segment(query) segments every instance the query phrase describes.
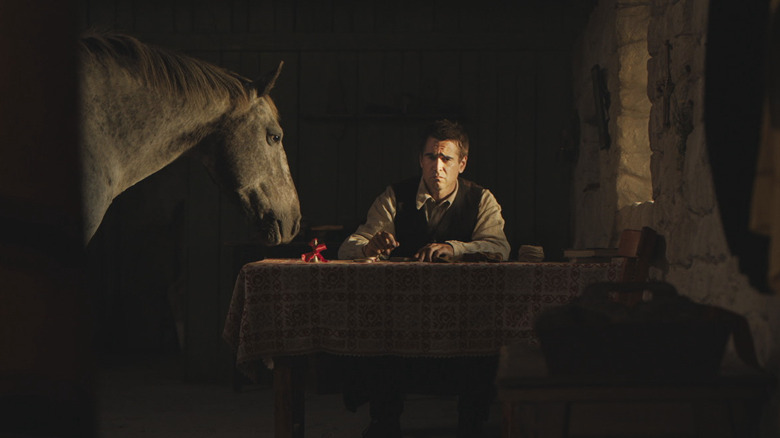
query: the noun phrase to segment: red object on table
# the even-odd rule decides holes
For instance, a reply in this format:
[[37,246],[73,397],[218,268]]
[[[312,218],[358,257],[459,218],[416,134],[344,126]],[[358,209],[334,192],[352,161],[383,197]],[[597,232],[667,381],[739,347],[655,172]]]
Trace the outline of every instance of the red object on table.
[[324,244],[319,244],[317,238],[313,238],[308,245],[312,247],[312,251],[301,255],[301,260],[308,262],[329,262],[320,254],[328,247]]

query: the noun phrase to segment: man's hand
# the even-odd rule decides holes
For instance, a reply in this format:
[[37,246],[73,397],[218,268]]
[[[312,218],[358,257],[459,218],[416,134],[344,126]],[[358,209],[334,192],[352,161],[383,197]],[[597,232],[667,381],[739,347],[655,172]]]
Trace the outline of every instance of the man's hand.
[[440,257],[450,257],[454,256],[454,251],[452,246],[447,243],[432,243],[423,247],[415,254],[414,258],[418,261],[423,261],[430,262]]
[[364,255],[368,257],[373,257],[381,255],[389,256],[392,251],[400,245],[392,234],[384,231],[380,231],[371,238],[366,246],[364,246],[363,251]]

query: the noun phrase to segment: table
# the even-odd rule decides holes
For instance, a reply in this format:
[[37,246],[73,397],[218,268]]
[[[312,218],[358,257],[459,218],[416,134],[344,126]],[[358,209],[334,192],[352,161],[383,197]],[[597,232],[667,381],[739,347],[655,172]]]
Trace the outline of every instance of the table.
[[393,262],[358,263],[350,261],[333,261],[326,263],[308,263],[291,259],[267,259],[244,265],[237,278],[222,337],[236,352],[236,367],[251,378],[257,362],[271,358],[275,360],[274,383],[276,398],[276,436],[302,436],[302,387],[288,358],[318,352],[346,355],[396,355],[410,357],[444,357],[490,355],[498,354],[501,346],[513,342],[536,343],[533,328],[534,318],[547,306],[563,304],[579,294],[587,284],[617,280],[622,263],[617,260],[611,263],[439,263]]

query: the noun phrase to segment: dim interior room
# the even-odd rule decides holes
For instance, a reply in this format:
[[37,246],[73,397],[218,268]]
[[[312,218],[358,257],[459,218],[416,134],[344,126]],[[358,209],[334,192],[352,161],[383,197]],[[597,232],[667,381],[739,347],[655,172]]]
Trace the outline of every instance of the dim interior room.
[[[33,268],[45,283],[9,275],[4,297],[12,308],[37,308],[22,318],[7,309],[9,359],[0,379],[11,382],[20,370],[34,382],[80,377],[77,391],[41,389],[58,400],[79,399],[90,425],[67,426],[103,436],[237,436],[272,433],[271,371],[261,370],[260,382],[249,382],[235,369],[235,354],[222,336],[237,276],[243,264],[265,258],[300,258],[314,237],[327,246],[322,255],[335,260],[340,243],[365,220],[368,207],[389,183],[419,174],[420,129],[436,117],[461,121],[470,133],[471,149],[464,177],[489,188],[501,205],[512,259],[525,244],[542,247],[546,261],[564,261],[565,248],[616,248],[623,230],[650,227],[658,233],[661,250],[650,264],[649,279],[668,283],[692,301],[730,309],[747,319],[759,364],[773,376],[780,368],[780,310],[773,231],[772,200],[756,193],[758,167],[771,176],[773,61],[780,49],[772,31],[775,1],[675,0],[448,1],[262,0],[81,0],[36,6],[0,0],[0,23],[10,30],[0,38],[0,72],[25,87],[5,84],[0,93],[21,100],[22,92],[43,81],[64,103],[58,129],[41,129],[35,118],[47,97],[33,93],[16,110],[0,97],[1,195],[12,212],[0,214],[7,225],[25,231],[3,239],[2,269],[14,273]],[[76,102],[74,74],[51,84],[29,50],[44,48],[54,63],[75,62],[52,55],[73,48],[59,40],[88,31],[116,31],[217,65],[250,79],[262,78],[284,63],[270,94],[279,112],[285,153],[300,202],[301,230],[290,243],[274,246],[259,245],[259,233],[232,198],[221,191],[197,157],[186,154],[116,196],[86,248],[74,244],[79,166],[73,154],[63,157],[38,148],[14,149],[11,144],[61,144],[66,137],[76,151],[75,123],[67,105]],[[310,429],[324,437],[360,430],[367,418],[343,412],[339,396],[311,397]],[[780,434],[780,400],[773,395],[761,411],[760,437]],[[422,436],[446,436],[450,429],[419,415],[412,420]],[[455,410],[452,399],[413,399],[434,416]],[[53,361],[54,350],[74,364],[51,375],[40,363]],[[40,342],[44,326],[78,346],[67,351],[56,335]],[[199,413],[209,411],[218,419],[196,431]],[[235,396],[255,394],[245,407],[226,407]],[[246,421],[243,409],[262,411],[265,423]],[[490,432],[499,435],[501,411],[492,412]],[[151,386],[166,392],[170,398],[145,399]],[[201,408],[176,410],[170,405],[195,400]],[[42,295],[11,294],[28,283]],[[45,289],[61,287],[69,292],[54,299]],[[165,421],[175,421],[188,432],[174,431]],[[143,424],[143,416],[157,418],[156,424]],[[59,311],[76,317],[50,318]],[[56,231],[30,232],[42,226]],[[349,421],[339,430],[333,421]]]

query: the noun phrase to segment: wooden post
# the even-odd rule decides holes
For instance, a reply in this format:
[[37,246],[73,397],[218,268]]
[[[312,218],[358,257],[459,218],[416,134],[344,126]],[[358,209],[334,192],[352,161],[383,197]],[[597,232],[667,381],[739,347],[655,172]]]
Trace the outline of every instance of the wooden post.
[[81,222],[80,167],[78,159],[78,94],[75,4],[69,1],[52,0],[31,2],[23,0],[0,0],[0,148],[0,304],[0,436],[90,437],[95,435],[93,409],[91,315],[83,280],[84,252]]

